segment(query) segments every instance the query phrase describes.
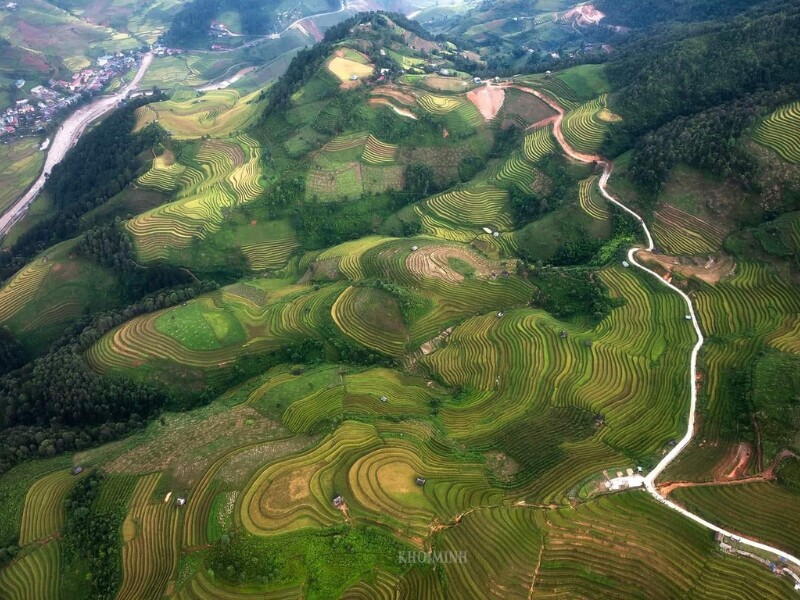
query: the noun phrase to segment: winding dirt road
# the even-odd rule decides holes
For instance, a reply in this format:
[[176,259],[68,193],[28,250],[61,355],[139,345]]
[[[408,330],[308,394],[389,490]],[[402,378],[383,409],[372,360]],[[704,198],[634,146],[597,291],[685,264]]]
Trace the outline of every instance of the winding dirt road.
[[57,131],[48,148],[47,154],[41,174],[24,195],[5,213],[0,218],[0,238],[5,235],[15,222],[21,218],[41,190],[52,168],[61,161],[69,150],[74,146],[89,124],[115,108],[118,102],[137,87],[153,59],[153,55],[149,53],[144,56],[135,76],[128,85],[114,95],[101,97],[80,108],[69,116]]
[[[534,94],[559,113],[554,120],[554,135],[565,153],[573,159],[583,162],[595,162],[604,169],[598,185],[601,194],[608,200],[635,218],[641,225],[647,239],[646,249],[636,246],[629,249],[627,256],[631,264],[654,277],[663,285],[679,295],[685,302],[697,340],[690,354],[688,381],[690,393],[690,407],[686,434],[652,470],[647,476],[635,476],[624,478],[630,487],[644,487],[656,500],[704,527],[727,536],[744,545],[774,554],[800,568],[800,559],[782,550],[742,536],[722,528],[694,514],[670,500],[660,493],[655,484],[656,479],[678,456],[691,441],[694,431],[697,403],[696,375],[697,371],[697,357],[704,340],[691,299],[681,290],[638,262],[635,257],[640,250],[652,251],[654,247],[652,235],[642,217],[611,195],[607,189],[607,183],[613,171],[613,164],[597,155],[590,155],[577,152],[570,146],[564,137],[561,127],[565,111],[555,100],[535,90],[516,85],[512,87]],[[800,585],[800,578],[794,573],[794,580]]]

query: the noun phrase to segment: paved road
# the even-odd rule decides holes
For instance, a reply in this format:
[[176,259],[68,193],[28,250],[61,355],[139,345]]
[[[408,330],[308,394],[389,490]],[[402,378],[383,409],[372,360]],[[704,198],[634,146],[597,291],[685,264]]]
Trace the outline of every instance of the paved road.
[[80,108],[68,117],[57,131],[50,144],[42,171],[39,177],[23,196],[5,213],[0,218],[0,237],[6,234],[13,224],[24,214],[31,202],[37,197],[53,167],[61,161],[69,150],[74,146],[88,125],[106,113],[114,109],[119,101],[136,88],[144,75],[152,60],[153,55],[149,53],[144,56],[137,72],[131,82],[120,91],[112,96],[103,96]]
[[[678,512],[702,526],[730,537],[744,545],[774,554],[800,568],[800,559],[779,549],[739,535],[724,529],[692,513],[661,495],[655,485],[656,479],[678,456],[686,447],[693,437],[697,403],[696,369],[698,353],[704,342],[704,337],[700,328],[691,298],[681,290],[638,262],[634,256],[643,248],[633,247],[628,250],[628,259],[631,264],[656,278],[659,282],[678,294],[685,302],[690,319],[696,335],[696,342],[691,352],[688,377],[688,383],[690,391],[690,404],[688,424],[686,433],[670,452],[658,463],[646,477],[638,476],[619,478],[630,487],[644,487],[658,501],[669,508]],[[554,134],[565,153],[569,156],[581,162],[596,162],[603,166],[603,173],[599,181],[599,190],[605,198],[635,218],[641,225],[647,239],[646,251],[652,251],[654,247],[652,235],[643,218],[610,194],[607,189],[607,183],[613,171],[613,164],[599,156],[580,153],[571,148],[563,135],[561,128],[564,112],[563,108],[551,98],[537,91],[519,86],[513,86],[537,96],[559,113],[554,120]]]

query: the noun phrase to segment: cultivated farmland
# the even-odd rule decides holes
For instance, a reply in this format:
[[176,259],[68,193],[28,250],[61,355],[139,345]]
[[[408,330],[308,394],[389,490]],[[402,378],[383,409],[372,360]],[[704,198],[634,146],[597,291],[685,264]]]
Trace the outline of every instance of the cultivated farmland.
[[800,101],[781,107],[771,114],[755,129],[753,136],[755,140],[773,150],[786,160],[793,163],[800,162]]

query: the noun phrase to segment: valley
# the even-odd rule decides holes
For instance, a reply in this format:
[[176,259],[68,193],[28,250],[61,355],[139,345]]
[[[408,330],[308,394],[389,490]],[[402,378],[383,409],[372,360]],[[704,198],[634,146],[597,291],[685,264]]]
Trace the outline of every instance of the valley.
[[[667,9],[657,0],[647,23],[612,4],[537,3],[514,21],[515,0],[447,6],[397,6],[421,20],[349,3],[304,15],[278,9],[274,31],[245,33],[246,2],[219,14],[197,0],[197,20],[176,25],[144,60],[128,86],[72,115],[52,141],[40,181],[3,217],[9,224],[0,254],[0,590],[10,598],[536,598],[541,597],[792,598],[800,587],[797,436],[800,359],[800,175],[793,149],[798,88],[787,45],[800,11],[784,0],[726,7],[715,22],[689,0]],[[283,64],[270,52],[301,35],[316,43],[281,52]],[[683,71],[668,58],[678,53],[697,68]],[[751,76],[752,47],[759,48],[759,77]]]

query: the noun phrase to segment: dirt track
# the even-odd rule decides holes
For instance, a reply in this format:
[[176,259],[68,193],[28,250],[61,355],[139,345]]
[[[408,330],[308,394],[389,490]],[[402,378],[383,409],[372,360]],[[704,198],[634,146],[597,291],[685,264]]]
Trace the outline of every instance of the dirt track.
[[[680,296],[685,303],[687,312],[696,336],[696,341],[689,358],[688,378],[689,382],[690,403],[686,433],[678,442],[645,477],[638,475],[624,478],[625,487],[636,488],[644,487],[657,502],[708,529],[732,538],[740,543],[778,556],[800,568],[800,558],[778,548],[742,536],[725,529],[691,512],[667,498],[663,490],[657,487],[656,480],[690,443],[694,434],[697,406],[697,356],[704,343],[705,339],[699,326],[692,301],[686,293],[637,261],[636,255],[642,248],[634,245],[627,253],[628,261],[635,267],[648,274]],[[561,127],[564,111],[554,100],[536,91],[520,88],[532,93],[549,104],[559,114],[554,123],[554,133],[565,154],[582,162],[596,162],[604,168],[598,184],[599,190],[604,198],[618,206],[636,219],[640,224],[647,239],[646,251],[652,252],[655,245],[652,236],[643,218],[610,194],[607,189],[607,183],[613,171],[613,164],[596,155],[589,155],[580,153],[571,148],[561,132]]]

